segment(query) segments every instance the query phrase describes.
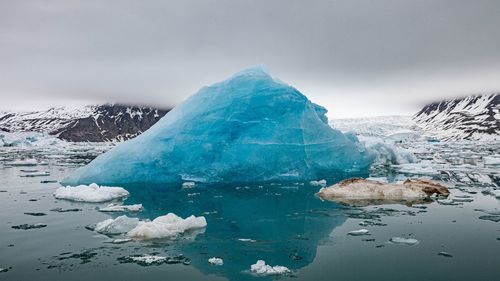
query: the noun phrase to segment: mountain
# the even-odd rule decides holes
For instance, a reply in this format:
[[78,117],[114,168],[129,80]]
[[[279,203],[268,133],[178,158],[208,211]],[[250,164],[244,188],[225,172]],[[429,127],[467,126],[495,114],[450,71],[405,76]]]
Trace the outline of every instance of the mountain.
[[170,110],[165,110],[147,107],[137,106],[130,106],[111,104],[106,104],[102,105],[90,105],[79,108],[63,107],[52,108],[46,111],[28,112],[6,112],[0,113],[0,131],[15,132],[40,132],[55,136],[63,140],[75,142],[90,142],[121,141],[135,137],[149,128],[165,115]]
[[483,95],[475,95],[462,98],[431,103],[423,107],[413,118],[417,125],[421,128],[428,134],[439,139],[448,140],[455,140],[466,139],[473,140],[500,139],[500,94],[485,94]]

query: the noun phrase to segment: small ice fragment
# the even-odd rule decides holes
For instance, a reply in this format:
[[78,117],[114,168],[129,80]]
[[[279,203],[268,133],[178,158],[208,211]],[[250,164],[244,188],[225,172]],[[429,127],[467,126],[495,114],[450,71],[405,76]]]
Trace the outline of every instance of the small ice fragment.
[[195,186],[195,182],[186,182],[182,183],[182,188],[188,189],[190,188],[194,188]]
[[72,208],[64,209],[59,207],[57,208],[51,209],[50,211],[63,213],[66,212],[75,212],[82,211],[82,209],[76,208]]
[[309,182],[310,185],[313,186],[318,186],[325,187],[327,183],[326,180],[322,179],[322,180],[315,181],[315,180]]
[[446,198],[448,199],[438,199],[437,202],[441,205],[461,205],[461,203],[457,202],[456,202],[452,199],[450,198]]
[[411,246],[416,245],[420,242],[416,239],[410,238],[396,237],[392,237],[389,241],[394,244],[403,245],[407,245]]
[[500,165],[500,155],[493,155],[491,156],[487,156],[483,157],[484,164],[487,165]]
[[442,251],[441,253],[440,251],[437,255],[445,257],[449,257],[450,258],[454,256],[449,253]]
[[140,204],[127,205],[123,205],[113,204],[113,203],[103,208],[98,208],[98,211],[103,212],[127,212],[125,211],[132,212],[138,212],[142,210],[144,205]]
[[50,176],[50,172],[35,172],[31,173],[22,175],[19,176],[21,177],[39,177]]
[[23,214],[34,216],[45,216],[46,214],[47,213],[37,212],[26,212]]
[[60,199],[64,199],[74,201],[96,203],[114,200],[123,198],[128,196],[130,193],[121,187],[116,187],[100,186],[94,183],[89,185],[69,186],[65,187],[61,187],[56,190],[54,194],[55,198]]
[[365,229],[358,229],[360,230],[356,230],[348,232],[348,235],[354,236],[358,236],[369,235],[369,230]]
[[116,244],[121,244],[126,243],[132,241],[132,239],[128,238],[117,238],[119,239],[115,239],[111,241],[111,243]]
[[246,238],[239,238],[238,241],[245,242],[255,243],[256,241],[257,240]]
[[205,217],[201,216],[200,217],[190,216],[184,219],[172,213],[155,218],[153,221],[142,221],[133,229],[127,233],[128,237],[147,239],[167,238],[171,238],[190,230],[205,228],[207,224]]
[[208,263],[212,265],[221,266],[223,265],[223,259],[221,258],[215,257],[213,257],[208,259]]
[[287,274],[291,272],[287,267],[283,266],[274,266],[266,265],[265,261],[261,260],[258,260],[255,264],[251,265],[251,269],[250,267],[251,272],[255,273],[259,275],[278,275]]

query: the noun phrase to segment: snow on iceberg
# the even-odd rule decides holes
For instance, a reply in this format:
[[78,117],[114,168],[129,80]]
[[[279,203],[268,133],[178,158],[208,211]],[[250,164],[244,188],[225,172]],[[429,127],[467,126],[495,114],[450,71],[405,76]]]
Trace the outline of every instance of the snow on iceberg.
[[94,183],[88,185],[83,185],[62,187],[58,188],[54,193],[54,197],[58,199],[64,199],[73,201],[84,202],[96,203],[109,201],[126,197],[129,195],[129,192],[121,187],[100,186]]
[[272,266],[268,265],[262,260],[258,260],[255,264],[251,265],[251,272],[260,275],[279,275],[291,273],[290,269],[284,266]]
[[228,182],[306,181],[324,178],[345,177],[351,175],[366,175],[373,159],[354,136],[347,136],[329,126],[325,108],[313,103],[296,89],[272,77],[262,68],[257,67],[245,70],[224,81],[204,88],[177,106],[147,131],[134,139],[122,143],[64,179],[63,183],[69,185],[96,183],[103,184],[148,183],[179,183],[187,181],[215,183]]

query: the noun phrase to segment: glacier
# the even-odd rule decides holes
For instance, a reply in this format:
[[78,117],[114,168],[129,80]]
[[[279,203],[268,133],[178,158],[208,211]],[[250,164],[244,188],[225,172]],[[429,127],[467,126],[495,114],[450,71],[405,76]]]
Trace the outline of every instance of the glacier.
[[146,132],[135,138],[122,143],[77,170],[61,182],[66,185],[91,184],[166,183],[198,182],[209,183],[261,182],[286,181],[306,181],[327,178],[341,178],[366,175],[373,159],[355,135],[346,135],[328,125],[327,110],[311,101],[298,90],[271,76],[264,67],[254,67],[242,71],[223,81],[203,88],[173,109]]

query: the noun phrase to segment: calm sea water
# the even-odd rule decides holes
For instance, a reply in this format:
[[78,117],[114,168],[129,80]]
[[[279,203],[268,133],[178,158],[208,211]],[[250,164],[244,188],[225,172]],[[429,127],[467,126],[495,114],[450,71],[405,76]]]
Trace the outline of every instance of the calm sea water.
[[[4,161],[0,165],[0,267],[9,270],[0,274],[0,280],[289,280],[500,280],[500,223],[478,218],[487,214],[478,210],[499,211],[500,201],[489,195],[452,188],[452,197],[469,196],[473,201],[451,206],[432,202],[415,206],[385,205],[357,208],[322,201],[313,195],[319,189],[306,183],[264,185],[200,186],[190,189],[183,189],[179,186],[134,185],[124,187],[132,193],[125,203],[143,203],[145,210],[132,216],[151,219],[172,212],[183,217],[190,215],[205,215],[208,225],[204,230],[172,240],[156,241],[135,241],[123,244],[111,244],[111,238],[86,229],[87,225],[120,215],[97,212],[96,208],[105,204],[76,203],[54,199],[52,194],[59,187],[59,183],[40,183],[46,180],[58,180],[99,152],[87,153],[84,148],[54,156],[54,152],[31,150],[5,150],[1,156]],[[186,263],[143,266],[132,263],[120,263],[119,258],[130,255],[151,253],[174,257],[182,255],[190,260]],[[286,266],[293,271],[293,275],[258,277],[249,273],[250,265],[263,258],[268,264]],[[14,167],[7,165],[13,158],[36,158],[49,164],[30,167]],[[395,236],[419,239],[419,244],[412,246],[391,244],[388,239]],[[19,230],[11,226],[44,222],[48,226],[39,229]],[[50,176],[38,177],[24,177],[33,169],[50,172]],[[369,229],[371,236],[351,236],[346,233],[362,228]],[[207,262],[210,257],[224,258],[224,266],[213,266]],[[53,208],[80,208],[78,212],[53,212]],[[26,216],[25,212],[43,212],[44,216]],[[452,256],[438,255],[444,251]],[[365,220],[369,225],[361,226]]]

